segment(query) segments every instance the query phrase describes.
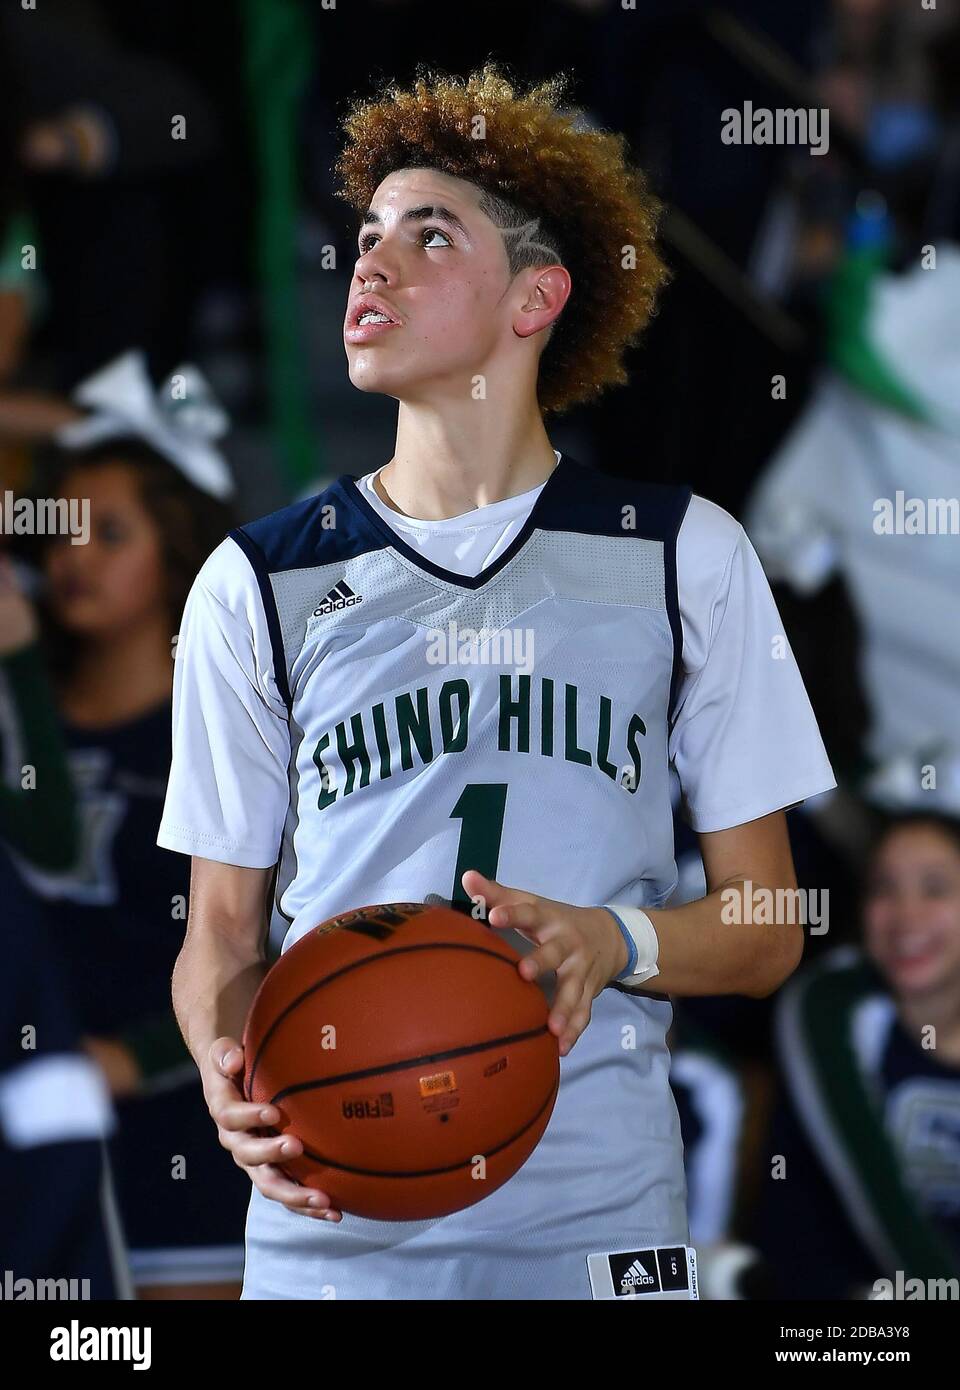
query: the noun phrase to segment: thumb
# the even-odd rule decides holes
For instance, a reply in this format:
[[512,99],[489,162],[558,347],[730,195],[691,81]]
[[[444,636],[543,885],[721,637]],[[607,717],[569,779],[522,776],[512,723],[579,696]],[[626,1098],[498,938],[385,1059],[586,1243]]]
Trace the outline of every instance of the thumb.
[[243,1051],[241,1046],[236,1040],[229,1037],[223,1037],[216,1040],[212,1045],[210,1050],[211,1056],[218,1069],[223,1075],[232,1076],[243,1066]]
[[477,870],[468,870],[462,875],[461,883],[468,896],[482,908],[481,920],[484,920],[491,909],[508,901],[513,890],[493,879],[486,877]]

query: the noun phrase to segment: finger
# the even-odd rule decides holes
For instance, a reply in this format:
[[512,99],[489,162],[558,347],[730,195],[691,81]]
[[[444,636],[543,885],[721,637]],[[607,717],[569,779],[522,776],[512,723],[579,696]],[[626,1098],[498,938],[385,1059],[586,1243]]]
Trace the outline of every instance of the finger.
[[498,930],[509,929],[518,930],[535,937],[550,925],[549,905],[546,901],[525,896],[500,903],[488,908],[487,919],[488,925]]
[[524,956],[519,967],[521,975],[528,980],[534,980],[544,973],[557,970],[567,959],[572,949],[572,944],[569,934],[560,930],[556,934],[541,942],[537,949]]
[[559,1040],[559,1050],[562,1057],[568,1054],[590,1022],[593,996],[589,990],[585,990],[580,1005],[573,1011],[567,1024]]
[[578,996],[574,1000],[566,999],[564,1007],[564,1014],[554,1009],[548,1024],[557,1037],[561,1056],[567,1054],[589,1021],[593,996],[589,983],[585,983]]
[[254,1184],[269,1199],[279,1202],[294,1213],[311,1219],[338,1222],[342,1219],[342,1213],[333,1207],[329,1194],[293,1182],[279,1169],[265,1165],[254,1169],[246,1170]]
[[262,1137],[244,1133],[236,1133],[224,1130],[221,1134],[220,1143],[230,1151],[242,1166],[252,1168],[267,1164],[281,1164],[285,1161],[300,1156],[303,1151],[303,1144],[293,1135],[286,1135]]
[[516,889],[487,878],[477,870],[468,870],[461,876],[461,883],[465,891],[474,902],[481,901],[487,915],[493,907],[501,905],[506,902],[533,897]]
[[586,987],[587,970],[585,961],[577,954],[567,956],[557,974],[558,986],[553,1005],[548,1021],[548,1027],[559,1039],[567,1026],[571,1017],[580,1004]]
[[233,1095],[215,1096],[209,1106],[212,1117],[221,1128],[233,1132],[239,1132],[277,1125],[281,1118],[279,1110],[275,1106],[252,1103],[243,1100],[233,1087]]

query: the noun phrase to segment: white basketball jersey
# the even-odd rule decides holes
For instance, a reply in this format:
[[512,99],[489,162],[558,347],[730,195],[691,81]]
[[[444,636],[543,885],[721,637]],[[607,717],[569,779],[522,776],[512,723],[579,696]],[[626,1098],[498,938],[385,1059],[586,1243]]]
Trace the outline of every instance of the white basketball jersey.
[[[262,868],[279,861],[276,897],[289,945],[319,922],[353,907],[395,901],[467,902],[459,878],[470,867],[514,887],[580,906],[614,902],[659,907],[675,887],[669,768],[683,674],[676,560],[678,534],[690,501],[689,491],[611,479],[563,456],[508,548],[474,577],[445,570],[406,544],[346,476],[314,497],[233,532],[204,568],[188,603],[177,652],[173,770],[159,843],[197,855]],[[685,1243],[687,1234],[680,1129],[668,1084],[670,1002],[610,986],[594,1002],[592,1021],[562,1065],[560,1094],[547,1133],[525,1166],[501,1189],[461,1213],[428,1222],[390,1224],[346,1216],[341,1224],[310,1222],[253,1193],[245,1297],[590,1298],[587,1254]],[[756,733],[757,778],[741,763],[732,803],[759,815],[831,785],[832,779],[791,657],[789,676],[757,670],[762,697],[784,692],[786,723],[810,754],[799,764],[763,767],[764,736]],[[717,746],[718,759],[755,756],[739,731],[736,750]]]

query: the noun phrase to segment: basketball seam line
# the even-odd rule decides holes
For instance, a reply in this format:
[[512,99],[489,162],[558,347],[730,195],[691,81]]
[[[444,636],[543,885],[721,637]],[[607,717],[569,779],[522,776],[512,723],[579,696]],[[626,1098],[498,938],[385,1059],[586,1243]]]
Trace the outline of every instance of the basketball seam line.
[[291,1094],[338,1084],[347,1084],[392,1072],[406,1070],[420,1066],[429,1065],[519,1042],[529,1041],[541,1036],[549,1030],[543,1025],[537,1028],[511,1035],[506,1035],[475,1044],[469,1044],[416,1058],[384,1063],[378,1066],[341,1074],[327,1078],[316,1078],[291,1085],[278,1092],[267,1104],[276,1105]]

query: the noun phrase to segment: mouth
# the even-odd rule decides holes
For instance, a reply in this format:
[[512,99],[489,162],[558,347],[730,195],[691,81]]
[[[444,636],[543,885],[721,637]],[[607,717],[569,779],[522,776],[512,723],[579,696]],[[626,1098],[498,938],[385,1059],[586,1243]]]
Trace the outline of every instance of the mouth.
[[900,961],[910,961],[927,956],[933,951],[935,944],[934,940],[928,936],[914,937],[899,940],[895,945],[892,954],[894,959]]
[[890,968],[898,973],[911,972],[928,967],[938,960],[939,948],[936,938],[926,933],[898,939],[889,951],[888,960]]
[[371,295],[361,295],[351,305],[344,331],[345,340],[352,343],[362,343],[386,331],[402,326],[401,321],[393,309],[384,303],[379,297]]
[[95,595],[95,591],[90,585],[79,580],[66,579],[51,584],[51,594],[60,601],[69,601],[90,598]]

